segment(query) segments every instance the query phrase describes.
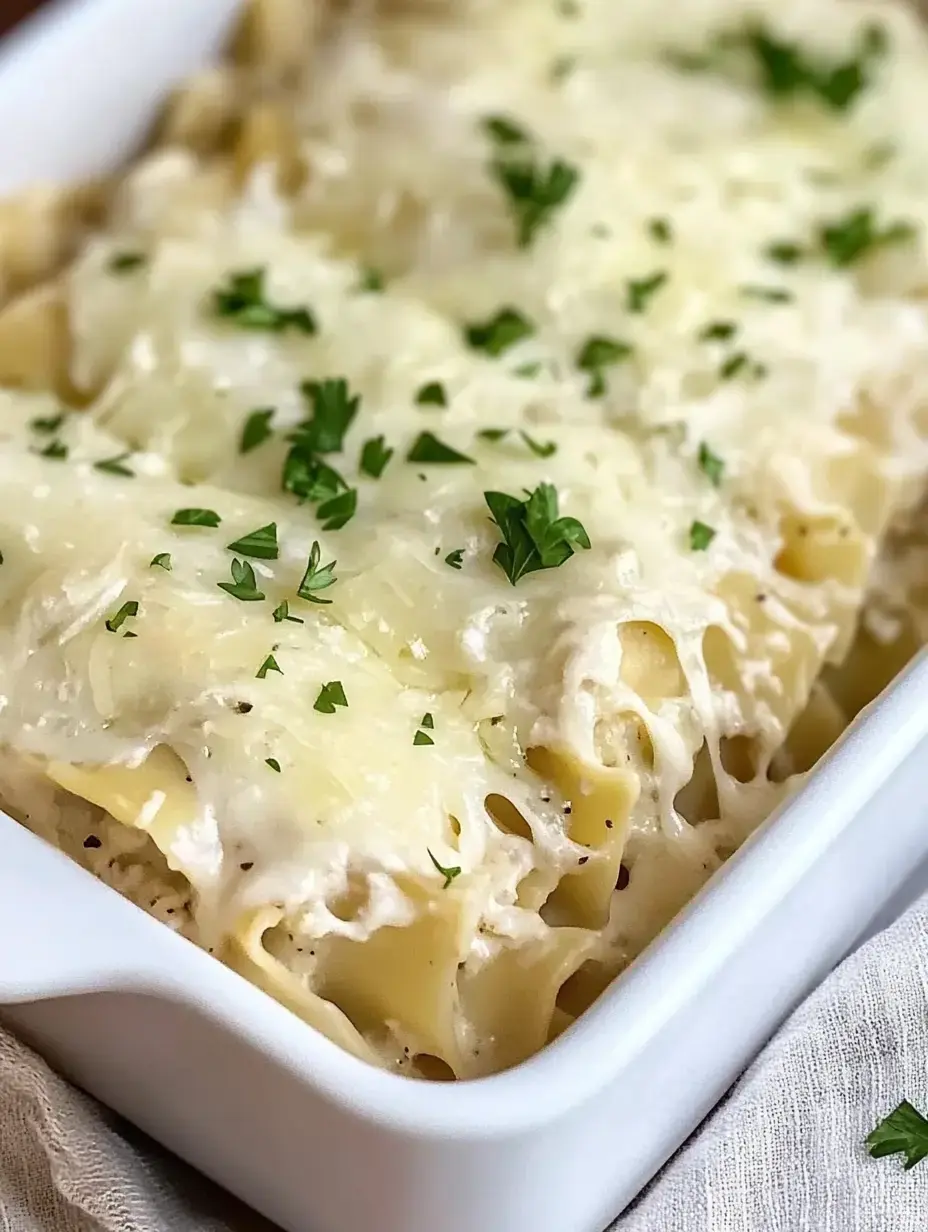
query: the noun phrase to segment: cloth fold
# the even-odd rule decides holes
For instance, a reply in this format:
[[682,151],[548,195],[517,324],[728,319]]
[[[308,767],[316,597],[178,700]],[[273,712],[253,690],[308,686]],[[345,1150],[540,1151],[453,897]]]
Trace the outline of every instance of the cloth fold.
[[[706,1121],[613,1227],[614,1232],[924,1232],[928,1227],[928,1160],[906,1173],[897,1158],[871,1159],[863,1147],[867,1133],[905,1097],[928,1114],[928,896],[844,962],[819,989],[798,1008]],[[269,1232],[269,1226],[67,1083],[14,1036],[0,1028],[0,1232]]]

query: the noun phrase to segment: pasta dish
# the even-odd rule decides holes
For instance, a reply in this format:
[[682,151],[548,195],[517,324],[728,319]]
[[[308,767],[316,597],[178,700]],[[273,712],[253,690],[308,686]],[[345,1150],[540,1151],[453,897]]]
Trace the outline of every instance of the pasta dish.
[[912,655],[926,634],[928,555],[918,513],[928,471],[928,38],[906,5],[866,0],[676,0],[668,23],[651,0],[370,0],[252,0],[225,58],[176,90],[137,163],[105,183],[37,187],[1,207],[0,798],[5,809],[158,919],[211,952],[355,1055],[409,1076],[468,1079],[526,1059],[569,1026],[790,792],[846,725]]

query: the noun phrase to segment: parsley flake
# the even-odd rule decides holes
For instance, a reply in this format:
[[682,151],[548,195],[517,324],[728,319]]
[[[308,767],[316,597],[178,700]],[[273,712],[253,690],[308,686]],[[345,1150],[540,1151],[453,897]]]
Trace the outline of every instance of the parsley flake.
[[741,295],[747,298],[770,303],[781,304],[793,302],[795,298],[792,292],[784,288],[766,286],[755,284],[745,284],[740,289]]
[[457,570],[461,570],[463,565],[464,549],[460,548],[454,550],[444,557],[444,563],[450,567]]
[[557,157],[546,167],[530,149],[519,146],[514,153],[508,148],[491,164],[491,172],[507,196],[516,227],[517,244],[521,248],[528,247],[541,227],[550,222],[553,212],[565,204],[578,183],[579,173],[575,167]]
[[117,632],[127,619],[138,615],[139,609],[139,603],[136,601],[126,601],[119,609],[113,617],[105,620],[105,628],[109,631],[114,633]]
[[775,241],[767,246],[765,250],[765,256],[775,263],[785,266],[794,266],[802,260],[804,254],[801,246],[794,242],[788,241]]
[[434,745],[434,739],[426,732],[422,730],[417,730],[414,736],[413,742],[414,746],[430,746]]
[[241,601],[261,601],[266,597],[258,588],[254,568],[246,561],[233,559],[231,566],[232,582],[226,581],[216,583],[219,587],[235,598]]
[[135,473],[129,467],[125,465],[126,460],[131,457],[131,453],[125,452],[119,455],[93,463],[93,468],[104,473],[125,477],[135,477]]
[[694,520],[690,526],[689,535],[690,548],[694,551],[703,551],[707,549],[717,534],[714,528],[699,520]]
[[279,666],[273,654],[269,654],[261,664],[256,674],[256,679],[265,679],[269,672],[275,672],[283,675],[282,669]]
[[247,534],[240,539],[227,545],[228,550],[239,553],[244,556],[261,559],[276,560],[279,554],[276,523],[270,523]]
[[442,866],[428,847],[427,849],[428,854],[433,865],[442,877],[446,878],[442,889],[447,889],[457,877],[461,875],[462,870],[460,866],[446,867]]
[[265,764],[269,766],[273,770],[279,774],[281,771],[281,767],[279,761],[275,758],[265,758]]
[[281,623],[285,621],[296,623],[305,623],[302,618],[290,615],[288,601],[284,600],[272,613],[273,620],[277,623]]
[[904,1170],[909,1170],[928,1155],[928,1121],[908,1100],[903,1100],[897,1107],[878,1123],[865,1140],[871,1157],[877,1158],[900,1153],[905,1157]]
[[590,374],[590,382],[586,392],[588,397],[600,397],[607,391],[604,368],[626,361],[633,353],[633,347],[628,342],[600,335],[591,335],[582,345],[576,356],[575,363],[580,370]]
[[433,433],[425,431],[419,434],[411,446],[406,458],[409,462],[432,464],[475,464],[473,459],[443,443]]
[[707,442],[703,441],[699,443],[697,458],[699,467],[715,487],[719,487],[724,473],[724,462],[710,447]]
[[335,560],[324,566],[320,566],[321,556],[321,548],[318,541],[314,541],[309,556],[306,570],[297,590],[298,597],[319,604],[329,604],[333,600],[319,598],[316,593],[333,585],[337,579],[334,574]]
[[155,555],[149,563],[149,568],[158,566],[166,571],[172,571],[172,562],[170,553],[166,552],[162,552]]
[[337,471],[298,442],[291,447],[284,464],[282,479],[282,487],[302,500],[307,500],[315,502],[328,499],[347,489],[347,483]]
[[243,426],[239,447],[240,453],[245,454],[256,448],[272,436],[271,422],[275,413],[274,408],[261,408],[250,412]]
[[513,121],[504,116],[493,115],[485,118],[482,123],[483,129],[490,138],[501,145],[512,145],[527,144],[530,139],[526,131]]
[[415,399],[416,405],[432,405],[442,407],[447,407],[447,396],[443,383],[434,381],[422,385],[417,392]]
[[759,379],[767,374],[765,366],[751,359],[746,352],[735,352],[723,362],[718,370],[720,379],[726,381],[734,379],[738,374],[743,374],[754,379]]
[[44,448],[38,451],[38,455],[44,458],[55,460],[66,460],[69,453],[68,447],[64,443],[59,440],[53,440]]
[[499,308],[497,313],[483,322],[475,322],[465,326],[465,337],[469,346],[473,349],[481,351],[494,358],[498,358],[520,342],[535,334],[537,328],[519,310],[509,306]]
[[326,714],[334,714],[337,706],[348,708],[348,703],[342,683],[336,680],[323,685],[314,703],[314,710]]
[[181,526],[196,526],[210,528],[217,528],[221,522],[220,515],[213,510],[200,508],[186,508],[175,511],[170,524]]
[[731,41],[738,42],[754,56],[762,89],[773,98],[784,99],[806,94],[814,97],[837,111],[846,111],[871,83],[874,64],[886,51],[887,39],[882,27],[872,24],[863,31],[855,54],[848,59],[831,61],[806,52],[798,43],[778,38],[757,21],[750,24],[743,34]]
[[276,332],[292,329],[307,335],[313,335],[318,331],[315,319],[307,307],[282,308],[269,302],[265,290],[266,271],[262,266],[248,270],[229,273],[226,284],[214,290],[211,299],[212,312],[218,317],[227,319],[243,329]]
[[305,381],[300,386],[303,395],[311,405],[313,416],[295,429],[291,439],[299,440],[315,453],[326,453],[341,452],[345,435],[358,411],[361,399],[359,395],[351,396],[346,378],[336,378],[319,381]]
[[132,272],[146,265],[148,260],[145,253],[134,251],[124,251],[115,253],[111,256],[107,264],[107,268],[111,273],[120,274]]
[[576,546],[589,550],[591,544],[587,531],[576,518],[559,516],[557,491],[552,485],[543,482],[524,500],[501,492],[485,492],[484,497],[494,521],[501,533],[503,542],[497,545],[493,559],[514,586],[527,573],[560,566],[573,555]]
[[711,322],[702,329],[698,335],[699,341],[730,341],[737,332],[738,326],[732,321],[716,321]]
[[356,514],[357,504],[357,489],[349,489],[330,498],[319,505],[316,512],[321,524],[321,529],[325,531],[335,531],[341,529]]
[[626,287],[626,306],[628,311],[633,314],[641,314],[645,312],[653,296],[663,288],[669,277],[666,271],[658,271],[644,278],[627,280]]
[[394,454],[394,450],[386,445],[384,435],[368,439],[363,445],[360,460],[360,470],[372,478],[379,479]]
[[556,453],[558,447],[556,442],[552,441],[546,441],[542,442],[535,439],[523,430],[519,432],[521,437],[532,453],[541,458],[547,458]]
[[434,730],[434,721],[433,716],[430,712],[426,712],[420,722],[420,727],[431,730]]
[[385,281],[382,272],[374,267],[368,266],[363,268],[358,288],[359,291],[369,293],[378,293],[384,291]]
[[656,217],[649,220],[648,225],[648,230],[651,237],[658,243],[664,245],[670,244],[673,240],[673,230],[669,220],[663,217]]
[[48,417],[39,417],[35,418],[30,421],[30,426],[34,431],[45,434],[52,434],[58,431],[66,419],[66,413],[62,412],[54,416]]
[[882,227],[878,225],[872,209],[868,207],[859,207],[840,218],[821,224],[818,233],[818,243],[823,254],[835,268],[847,268],[872,251],[892,244],[904,242],[912,238],[915,233],[914,228],[906,222],[898,221]]

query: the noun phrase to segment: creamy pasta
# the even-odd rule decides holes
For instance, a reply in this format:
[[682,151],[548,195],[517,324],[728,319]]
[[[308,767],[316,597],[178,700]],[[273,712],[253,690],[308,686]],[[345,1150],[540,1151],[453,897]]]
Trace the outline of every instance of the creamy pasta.
[[928,40],[904,5],[851,0],[677,0],[669,25],[648,0],[532,0],[313,5],[306,0],[258,0],[248,8],[228,59],[192,80],[168,103],[148,153],[111,184],[35,191],[2,215],[0,596],[0,792],[11,812],[362,1058],[416,1075],[468,1078],[504,1069],[541,1048],[590,1004],[781,800],[921,640],[919,503],[928,464],[928,330],[925,225],[928,220]]

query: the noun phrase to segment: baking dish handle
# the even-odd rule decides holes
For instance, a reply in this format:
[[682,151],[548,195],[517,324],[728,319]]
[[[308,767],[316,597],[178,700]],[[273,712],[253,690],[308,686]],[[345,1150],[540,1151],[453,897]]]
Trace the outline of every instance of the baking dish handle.
[[[86,872],[63,854],[8,817],[0,813],[0,1005],[102,989],[125,988],[176,992],[169,947],[151,944],[152,934],[164,936],[164,927]],[[169,934],[169,941],[181,941]]]

